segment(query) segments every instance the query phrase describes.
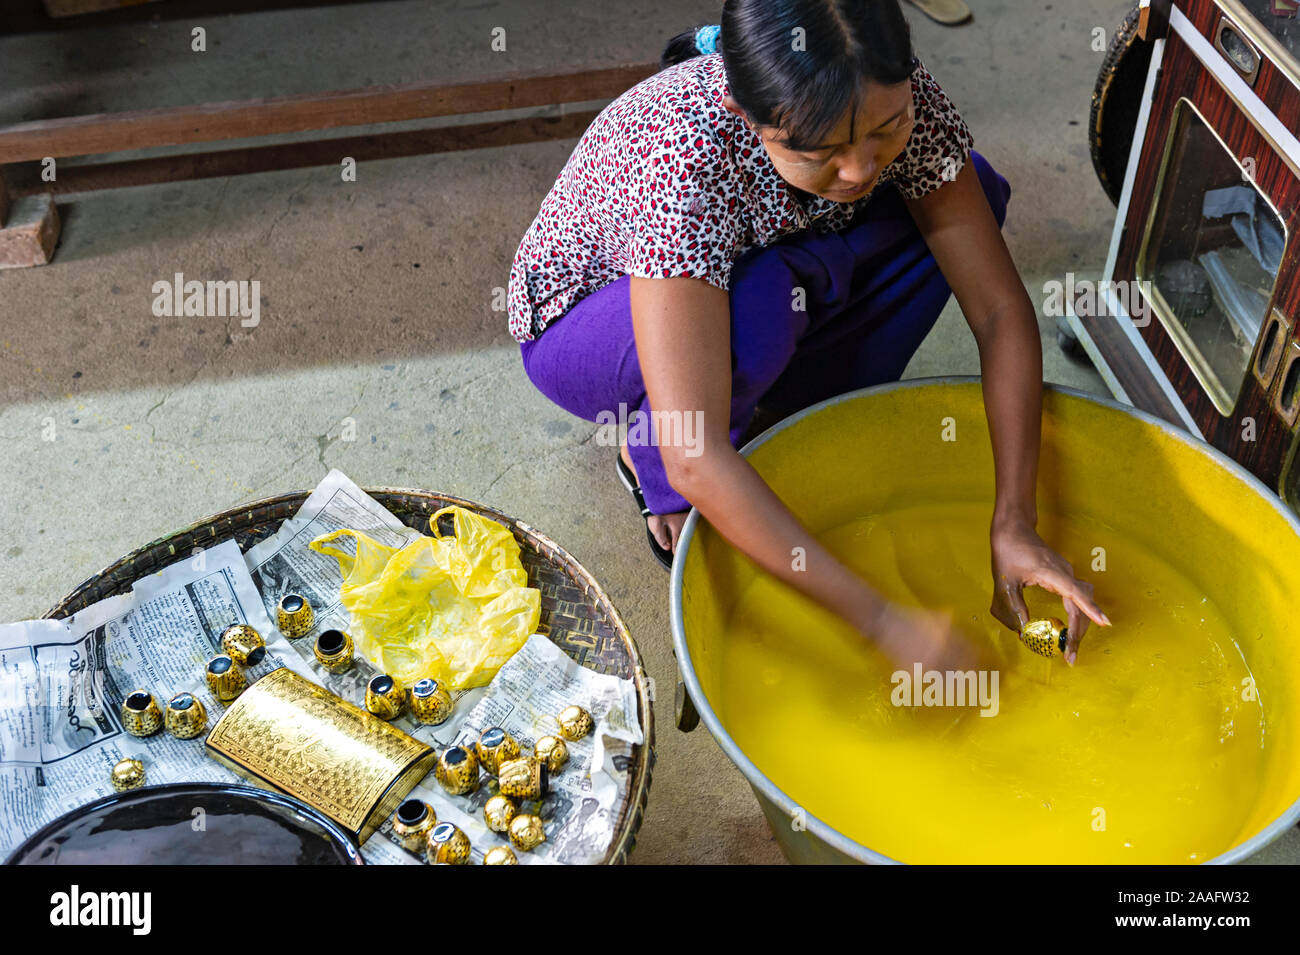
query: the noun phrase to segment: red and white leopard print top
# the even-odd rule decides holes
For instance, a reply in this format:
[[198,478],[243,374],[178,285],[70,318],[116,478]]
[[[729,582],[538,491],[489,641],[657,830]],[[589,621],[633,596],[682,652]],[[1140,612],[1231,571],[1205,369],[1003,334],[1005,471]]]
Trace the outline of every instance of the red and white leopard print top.
[[[709,54],[674,65],[638,83],[607,106],[584,133],[519,245],[511,271],[506,299],[510,333],[520,343],[534,338],[583,297],[625,274],[643,277],[698,277],[726,291],[733,261],[749,248],[768,245],[790,232],[811,228],[823,231],[842,229],[872,194],[847,204],[817,196],[802,205],[773,166],[758,135],[721,104],[728,89],[721,54]],[[916,120],[905,150],[881,172],[877,182],[893,181],[904,196],[919,198],[957,174],[974,142],[969,129],[945,93],[918,59],[911,77]]]

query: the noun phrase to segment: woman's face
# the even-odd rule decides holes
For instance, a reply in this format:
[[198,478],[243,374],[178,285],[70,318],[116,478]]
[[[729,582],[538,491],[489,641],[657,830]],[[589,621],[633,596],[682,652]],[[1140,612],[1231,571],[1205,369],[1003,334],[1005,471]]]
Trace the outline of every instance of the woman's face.
[[835,201],[848,203],[863,197],[872,189],[881,171],[904,151],[915,121],[911,84],[910,80],[894,85],[868,84],[855,116],[847,110],[840,121],[819,144],[790,144],[783,129],[752,124],[729,95],[723,103],[728,109],[745,119],[761,138],[775,168],[787,183],[802,190]]

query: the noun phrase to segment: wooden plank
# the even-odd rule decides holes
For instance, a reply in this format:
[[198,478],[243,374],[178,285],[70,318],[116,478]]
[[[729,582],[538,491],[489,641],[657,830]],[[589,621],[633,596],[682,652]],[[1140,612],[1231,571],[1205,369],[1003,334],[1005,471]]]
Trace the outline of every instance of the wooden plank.
[[44,194],[19,198],[12,206],[9,225],[0,230],[0,269],[20,268],[46,264],[51,260],[59,236],[60,222],[52,196]]
[[645,63],[563,74],[546,71],[519,73],[493,79],[451,83],[429,81],[272,98],[40,120],[0,127],[0,164],[56,157],[86,155],[305,131],[411,120],[612,98],[658,70],[657,64]]
[[344,157],[353,157],[358,163],[416,155],[580,137],[599,111],[589,110],[557,117],[533,117],[511,120],[276,145],[174,155],[146,159],[61,166],[56,183],[41,181],[39,162],[9,168],[14,195],[34,194],[51,190],[63,194],[286,169],[340,164]]

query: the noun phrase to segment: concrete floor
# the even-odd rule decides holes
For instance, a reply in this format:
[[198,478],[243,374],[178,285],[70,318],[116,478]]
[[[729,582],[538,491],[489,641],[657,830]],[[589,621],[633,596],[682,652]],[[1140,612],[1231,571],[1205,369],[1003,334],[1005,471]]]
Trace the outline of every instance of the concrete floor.
[[[8,450],[0,474],[0,517],[11,532],[0,548],[0,620],[39,616],[78,583],[134,547],[234,504],[313,485],[333,466],[362,484],[434,488],[490,504],[546,531],[580,559],[617,602],[660,689],[658,765],[634,860],[643,863],[782,861],[750,790],[704,729],[683,736],[672,725],[667,579],[647,550],[642,522],[613,476],[612,452],[591,442],[595,427],[550,405],[527,381],[492,292],[505,284],[516,244],[574,145],[567,141],[370,163],[348,184],[333,167],[87,194],[61,201],[64,235],[53,265],[0,273],[0,429]],[[716,18],[717,3],[668,0],[571,6],[554,0],[469,4],[406,2],[141,22],[76,31],[0,37],[7,81],[0,93],[0,123],[54,116],[556,66],[595,66],[654,59],[669,35]],[[1090,92],[1102,55],[1090,49],[1091,30],[1119,24],[1128,0],[1079,0],[1039,6],[975,0],[975,21],[960,28],[941,28],[908,7],[918,53],[968,119],[979,148],[1013,184],[1006,238],[1035,302],[1048,279],[1100,276],[1114,215],[1090,167],[1086,131]],[[234,319],[154,318],[150,286],[179,272],[194,278],[259,279],[262,291],[262,323],[250,330]],[[907,377],[980,372],[975,343],[953,302],[908,368]],[[1055,345],[1053,320],[1043,318],[1046,380],[1106,394],[1096,372],[1067,362]],[[1300,860],[1295,831],[1262,857],[1273,861]],[[507,53],[492,53],[487,41],[494,26],[507,27]],[[208,53],[189,52],[190,29],[207,29]],[[341,440],[347,418],[355,422],[356,440]]]

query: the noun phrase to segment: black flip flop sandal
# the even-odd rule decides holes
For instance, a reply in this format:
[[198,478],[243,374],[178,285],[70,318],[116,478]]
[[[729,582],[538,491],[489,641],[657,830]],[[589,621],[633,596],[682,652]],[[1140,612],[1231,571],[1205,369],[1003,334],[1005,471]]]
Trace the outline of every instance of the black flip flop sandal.
[[618,475],[621,482],[632,495],[638,506],[641,514],[646,520],[646,529],[648,541],[652,552],[658,561],[667,569],[671,569],[673,560],[673,553],[661,546],[648,526],[648,519],[653,513],[646,505],[641,488],[636,482],[635,476],[623,460],[620,453],[616,457]]

